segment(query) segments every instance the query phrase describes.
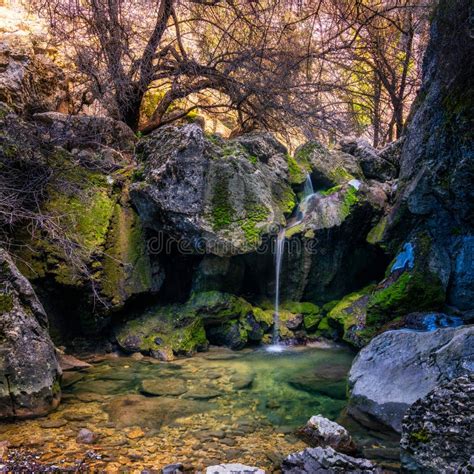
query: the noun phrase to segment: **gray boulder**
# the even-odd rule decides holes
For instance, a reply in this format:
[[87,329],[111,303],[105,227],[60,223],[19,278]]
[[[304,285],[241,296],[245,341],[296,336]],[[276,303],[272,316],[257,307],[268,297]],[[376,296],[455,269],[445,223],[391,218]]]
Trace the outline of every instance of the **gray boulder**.
[[53,143],[57,146],[61,146],[69,150],[76,148],[86,148],[102,150],[109,148],[121,152],[125,152],[132,153],[134,149],[136,138],[132,130],[123,122],[104,116],[70,115],[57,112],[45,112],[43,113],[36,113],[33,118],[43,134],[43,139]]
[[329,150],[316,141],[310,141],[296,149],[295,155],[295,160],[298,165],[310,173],[315,189],[319,190],[346,183],[354,178],[363,179],[364,175],[356,157],[350,154],[340,150]]
[[8,25],[3,24],[0,45],[0,101],[6,103],[17,112],[27,114],[63,108],[67,107],[68,91],[65,73],[49,58],[46,43],[46,38],[34,37],[29,30],[30,25],[22,21]]
[[341,141],[339,145],[341,151],[348,153],[356,157],[365,177],[368,179],[373,179],[381,181],[386,181],[397,177],[398,171],[394,163],[386,159],[385,155],[390,154],[387,150],[384,155],[379,154],[376,149],[371,146],[367,141],[363,139],[350,138]]
[[402,464],[406,472],[430,472],[457,473],[474,471],[474,432],[472,428],[474,424],[474,374],[469,374],[455,379],[443,385],[437,387],[427,395],[413,404],[408,410],[403,420],[401,444],[402,452],[401,456]]
[[17,269],[7,252],[0,248],[0,418],[21,418],[44,415],[58,406],[61,397],[60,384],[61,370],[56,357],[54,346],[48,333],[47,317],[43,308],[29,282]]
[[363,422],[368,418],[374,419],[400,433],[404,414],[415,401],[423,397],[435,387],[456,377],[469,373],[474,370],[474,326],[440,329],[430,332],[419,332],[406,330],[388,331],[374,338],[355,358],[349,376],[349,388],[350,392],[349,413]]
[[282,470],[283,474],[339,474],[351,473],[356,474],[382,473],[382,470],[367,459],[356,458],[336,452],[333,448],[329,447],[324,448],[320,447],[308,448],[296,453],[290,455],[282,462]]
[[346,429],[340,425],[320,415],[316,415],[311,417],[303,428],[299,431],[299,435],[303,437],[310,445],[315,446],[331,447],[338,451],[351,453],[355,451],[355,446],[350,435]]
[[192,124],[179,128],[170,126],[161,128],[139,142],[136,153],[143,166],[143,180],[135,183],[131,189],[132,199],[146,225],[157,231],[163,231],[180,242],[180,249],[196,253],[204,252],[222,256],[229,256],[256,250],[261,242],[262,234],[267,233],[273,224],[285,224],[285,215],[293,210],[296,199],[288,181],[288,169],[283,146],[267,134],[254,134],[250,137],[227,140],[214,136],[209,138],[197,124]]
[[367,235],[380,217],[387,202],[387,196],[382,186],[372,185],[354,179],[343,185],[339,185],[315,195],[304,203],[304,218],[286,231],[285,252],[283,256],[281,279],[281,293],[283,299],[309,301],[319,304],[341,298],[346,294],[357,289],[384,273],[380,266],[385,266],[385,258],[379,249],[367,242]]

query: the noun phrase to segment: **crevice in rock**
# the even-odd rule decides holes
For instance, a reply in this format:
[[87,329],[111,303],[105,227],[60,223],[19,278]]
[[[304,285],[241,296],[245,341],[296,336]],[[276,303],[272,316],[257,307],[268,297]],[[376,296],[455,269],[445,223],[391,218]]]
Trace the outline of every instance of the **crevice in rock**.
[[10,376],[9,374],[5,374],[7,389],[9,395],[12,412],[13,417],[14,416],[16,415],[15,402],[14,396],[12,390],[10,380]]

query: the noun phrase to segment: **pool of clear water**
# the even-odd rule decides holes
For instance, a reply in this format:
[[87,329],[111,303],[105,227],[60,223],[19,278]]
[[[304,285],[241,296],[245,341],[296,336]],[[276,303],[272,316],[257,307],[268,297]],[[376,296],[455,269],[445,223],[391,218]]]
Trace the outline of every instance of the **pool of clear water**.
[[[147,358],[112,357],[95,360],[91,367],[79,373],[66,374],[62,402],[59,409],[45,418],[8,424],[0,427],[0,439],[7,439],[15,448],[35,450],[40,461],[68,467],[81,463],[95,469],[118,470],[124,468],[135,470],[157,469],[174,462],[181,462],[196,472],[210,464],[237,462],[260,466],[270,472],[277,467],[282,457],[307,446],[295,436],[295,429],[302,425],[313,415],[318,414],[345,423],[344,410],[346,406],[346,379],[354,354],[346,348],[311,348],[305,347],[276,352],[253,350],[234,352],[219,349],[169,363]],[[384,438],[364,430],[356,430],[355,434],[363,443],[377,446],[387,444]],[[98,437],[93,444],[81,444],[76,438],[81,428],[90,429]]]

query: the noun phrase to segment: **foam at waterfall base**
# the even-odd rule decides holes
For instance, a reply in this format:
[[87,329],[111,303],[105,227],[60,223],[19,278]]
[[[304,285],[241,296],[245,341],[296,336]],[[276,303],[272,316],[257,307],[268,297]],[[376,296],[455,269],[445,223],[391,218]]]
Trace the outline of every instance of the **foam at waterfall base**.
[[273,344],[268,346],[264,349],[268,352],[277,353],[283,352],[285,350],[285,346],[280,344]]

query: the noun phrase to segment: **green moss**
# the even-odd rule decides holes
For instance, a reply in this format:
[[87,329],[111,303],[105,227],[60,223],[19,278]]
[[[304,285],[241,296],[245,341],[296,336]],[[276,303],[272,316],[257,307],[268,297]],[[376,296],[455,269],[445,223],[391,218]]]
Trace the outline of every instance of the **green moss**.
[[294,225],[293,226],[285,230],[285,237],[288,239],[297,234],[301,233],[304,229],[305,225],[302,223]]
[[230,196],[228,186],[228,179],[222,177],[217,180],[214,187],[214,193],[212,197],[212,214],[213,230],[218,231],[229,226],[233,221],[234,214],[235,212],[230,201]]
[[102,292],[111,300],[114,305],[122,305],[129,296],[149,290],[152,285],[151,269],[147,255],[144,235],[138,217],[132,209],[121,205],[117,202],[107,237],[107,241],[103,259],[101,280],[102,284]]
[[244,232],[246,240],[249,245],[256,245],[259,243],[262,229],[257,227],[257,225],[265,221],[267,218],[270,212],[265,206],[253,203],[250,204],[246,203],[246,218],[240,222],[240,226]]
[[261,308],[255,307],[252,310],[253,315],[255,319],[258,323],[262,323],[269,327],[273,324],[273,310],[269,309],[266,310]]
[[13,308],[14,304],[13,296],[9,293],[0,293],[0,315],[10,312]]
[[346,296],[337,303],[330,311],[327,316],[328,320],[339,326],[343,329],[344,334],[353,326],[365,322],[366,301],[364,302],[365,297],[370,293],[374,286],[369,286],[357,292],[354,292]]
[[160,351],[171,352],[176,355],[192,353],[208,345],[208,343],[202,320],[194,314],[184,305],[159,307],[150,311],[142,317],[129,321],[120,329],[116,335],[118,343],[127,350],[130,338],[134,341],[133,346],[138,346],[140,352],[147,353],[154,351]]
[[283,214],[290,214],[294,209],[297,203],[297,199],[295,194],[293,190],[289,187],[285,186],[277,198],[277,202],[279,207]]
[[291,184],[300,184],[304,182],[306,178],[306,174],[307,172],[304,167],[300,166],[294,157],[290,155],[287,155],[287,160],[289,176],[289,180]]
[[353,206],[358,203],[359,199],[357,194],[357,190],[353,187],[349,185],[345,192],[343,200],[341,207],[341,211],[343,218],[347,217],[350,213]]
[[366,241],[371,244],[376,244],[381,242],[386,228],[387,222],[387,217],[385,216],[380,219],[380,220],[369,232],[366,238]]
[[234,319],[238,319],[252,312],[252,305],[242,298],[226,293],[215,291],[201,292],[193,294],[186,306],[190,311],[195,313],[205,319],[215,319],[219,320]]
[[327,317],[323,317],[320,322],[318,326],[318,330],[321,331],[329,331],[331,328],[329,324],[329,321]]
[[321,144],[315,141],[310,141],[303,145],[304,146],[299,147],[295,155],[296,160],[305,170],[309,170],[311,167],[311,157],[312,153],[316,150],[323,152],[325,151]]
[[304,302],[286,301],[280,306],[283,308],[293,313],[298,314],[320,314],[320,308],[316,305],[310,302]]
[[423,428],[418,431],[414,431],[409,434],[411,441],[418,443],[422,443],[424,444],[429,442],[431,438],[430,433],[424,428]]
[[385,288],[374,293],[369,302],[367,312],[367,324],[373,326],[379,326],[393,319],[398,316],[404,315],[414,311],[420,311],[438,309],[444,303],[445,297],[444,289],[438,278],[433,275],[423,275],[419,270],[412,273],[406,272],[401,275],[395,282],[390,284]]
[[320,191],[323,196],[328,196],[336,193],[342,189],[342,185],[336,185],[324,191]]
[[330,312],[339,302],[339,300],[333,300],[327,303],[322,306],[322,310],[323,314],[326,314]]
[[342,167],[338,166],[336,167],[330,171],[329,175],[332,181],[338,183],[344,183],[354,179],[354,176],[353,176]]

